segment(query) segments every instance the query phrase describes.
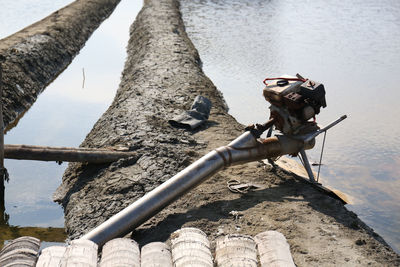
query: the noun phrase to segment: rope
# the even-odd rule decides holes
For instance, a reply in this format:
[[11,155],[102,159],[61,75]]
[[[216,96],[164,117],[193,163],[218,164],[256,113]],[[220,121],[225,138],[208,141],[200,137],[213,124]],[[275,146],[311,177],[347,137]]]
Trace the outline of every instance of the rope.
[[230,191],[234,193],[238,193],[243,194],[248,193],[248,192],[256,189],[260,187],[256,185],[248,183],[242,183],[239,181],[234,179],[227,181],[227,186]]

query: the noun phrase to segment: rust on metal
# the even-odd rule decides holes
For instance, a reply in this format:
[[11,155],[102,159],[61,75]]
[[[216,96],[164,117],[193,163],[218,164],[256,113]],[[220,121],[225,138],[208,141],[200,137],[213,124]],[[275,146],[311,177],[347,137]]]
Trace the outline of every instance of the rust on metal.
[[224,165],[225,168],[230,166],[229,162],[225,157],[224,153],[221,151],[219,150],[222,148],[219,148],[215,149],[215,150],[222,159],[223,159]]

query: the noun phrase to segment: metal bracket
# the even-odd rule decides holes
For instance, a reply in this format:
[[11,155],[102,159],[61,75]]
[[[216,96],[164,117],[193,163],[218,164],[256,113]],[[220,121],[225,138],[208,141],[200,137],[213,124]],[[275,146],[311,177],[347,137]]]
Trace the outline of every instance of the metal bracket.
[[304,166],[308,174],[309,178],[312,183],[316,183],[316,181],[313,174],[311,167],[306,154],[304,149],[303,147],[300,151],[300,153],[302,160]]
[[[304,143],[310,142],[312,140],[322,133],[326,133],[328,129],[336,125],[340,122],[347,118],[347,115],[343,115],[338,119],[331,123],[327,126],[317,131],[311,133],[305,136],[302,136],[301,139],[303,139]],[[309,161],[305,152],[304,148],[303,148],[298,152],[300,152],[301,158],[303,165],[307,172],[311,183],[317,183],[319,182],[315,180]],[[319,171],[318,173],[318,179],[319,177]],[[324,143],[325,141],[325,136],[324,138]],[[321,153],[321,157],[322,159],[322,155]]]

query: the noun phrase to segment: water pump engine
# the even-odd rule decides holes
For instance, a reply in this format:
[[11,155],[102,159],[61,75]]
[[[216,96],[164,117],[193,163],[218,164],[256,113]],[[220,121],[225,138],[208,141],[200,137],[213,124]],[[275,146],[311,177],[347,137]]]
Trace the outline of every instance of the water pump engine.
[[[263,92],[265,98],[271,105],[271,117],[266,123],[249,125],[244,133],[227,145],[215,149],[193,163],[109,219],[83,236],[82,239],[89,239],[101,246],[107,241],[118,236],[124,236],[153,216],[166,206],[215,173],[234,164],[239,164],[266,159],[271,159],[286,155],[296,155],[300,154],[311,183],[321,189],[326,190],[315,179],[304,150],[313,148],[317,136],[326,131],[346,118],[345,115],[320,130],[315,121],[310,119],[320,112],[320,107],[326,107],[325,90],[322,84],[297,76],[297,77],[283,76],[279,78],[268,78],[264,80],[266,87]],[[273,124],[281,133],[265,139],[259,137],[267,130],[272,130]],[[273,80],[272,84],[266,84],[267,80]],[[330,193],[336,196],[330,189]]]
[[[297,77],[285,75],[278,78],[267,78],[263,81],[266,86],[263,91],[263,94],[266,100],[271,104],[270,109],[271,114],[269,119],[273,119],[275,127],[284,134],[291,135],[295,135],[307,133],[311,131],[315,131],[318,127],[315,122],[315,115],[320,113],[321,107],[326,108],[325,92],[324,85],[314,81],[306,79],[297,74]],[[313,117],[314,120],[310,121]],[[272,81],[269,83],[266,81]]]

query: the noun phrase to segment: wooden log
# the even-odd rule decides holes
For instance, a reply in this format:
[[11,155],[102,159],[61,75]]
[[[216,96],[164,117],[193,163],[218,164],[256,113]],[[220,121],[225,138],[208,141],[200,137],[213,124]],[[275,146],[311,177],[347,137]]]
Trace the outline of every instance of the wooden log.
[[97,267],[97,255],[98,245],[93,242],[89,240],[78,239],[71,242],[71,243],[67,248],[60,263],[59,267],[83,267],[81,266],[90,267]]
[[46,248],[42,250],[40,255],[36,264],[36,267],[48,267],[59,266],[63,257],[63,256],[66,251],[67,247],[61,246],[52,246]]
[[17,148],[36,149],[40,150],[43,149],[48,149],[67,150],[71,150],[90,151],[94,151],[94,150],[110,152],[116,151],[117,152],[129,152],[129,148],[125,147],[117,147],[97,148],[89,148],[81,147],[77,148],[65,147],[60,147],[44,146],[20,144],[16,144],[14,145],[6,145],[9,146],[11,148]]
[[0,266],[4,267],[15,266],[35,266],[40,245],[40,240],[34,237],[30,237],[24,236],[26,237],[21,237],[14,240],[4,246],[0,253]]
[[102,252],[102,257],[100,263],[100,267],[116,267],[114,266],[123,267],[140,267],[140,252],[138,244],[134,240],[127,238],[117,238],[107,242],[103,247]]
[[170,238],[171,243],[172,259],[174,267],[198,266],[213,267],[213,260],[212,255],[210,249],[210,243],[205,233],[200,230],[196,228],[183,228],[176,231],[172,234]]
[[[4,60],[3,56],[0,55],[0,201],[4,202],[4,193],[5,189],[4,182],[5,178],[4,159],[4,129],[3,110],[3,103],[2,96],[3,98],[2,73],[2,64]],[[1,215],[5,214],[4,213],[4,210],[2,210]]]
[[61,162],[65,161],[72,162],[108,163],[116,161],[122,158],[133,157],[137,155],[135,152],[125,152],[106,149],[82,148],[54,147],[31,146],[27,145],[5,145],[4,150],[5,158],[13,159],[26,160],[54,161]]
[[228,236],[221,237],[216,240],[216,258],[215,258],[217,266],[224,267],[239,267],[243,266],[250,267],[257,267],[257,255],[256,244],[253,238],[249,236],[245,235],[238,234],[226,235]]
[[290,247],[284,235],[279,232],[275,231],[266,231],[255,236],[255,240],[258,248],[258,252],[260,257],[260,262],[261,266],[282,267],[295,267],[292,256],[290,251]]
[[168,245],[162,242],[152,242],[142,247],[141,252],[141,266],[144,267],[172,267],[172,258],[170,248]]

